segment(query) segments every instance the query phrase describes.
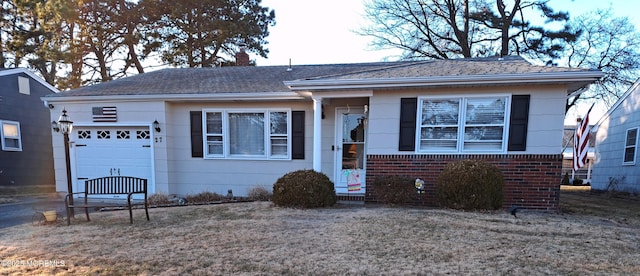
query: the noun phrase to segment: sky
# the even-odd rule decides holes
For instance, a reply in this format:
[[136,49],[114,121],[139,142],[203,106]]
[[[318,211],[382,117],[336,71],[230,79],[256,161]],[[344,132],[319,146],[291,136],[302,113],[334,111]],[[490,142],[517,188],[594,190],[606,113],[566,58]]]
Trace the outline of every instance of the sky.
[[[276,18],[276,25],[270,28],[270,34],[267,38],[269,53],[267,59],[251,54],[251,59],[255,60],[258,66],[298,64],[320,64],[343,63],[372,62],[388,60],[396,60],[400,52],[396,50],[375,50],[370,46],[371,38],[358,35],[354,31],[367,24],[364,14],[364,0],[263,0],[262,5],[275,10]],[[634,0],[551,0],[549,5],[556,10],[567,11],[573,18],[589,11],[611,7],[615,16],[628,16],[640,31],[640,16],[635,15],[640,9],[640,1]],[[570,111],[565,122],[573,124],[577,116],[583,117],[589,107],[588,105]],[[595,123],[607,109],[603,106],[596,106],[590,117],[591,121]]]

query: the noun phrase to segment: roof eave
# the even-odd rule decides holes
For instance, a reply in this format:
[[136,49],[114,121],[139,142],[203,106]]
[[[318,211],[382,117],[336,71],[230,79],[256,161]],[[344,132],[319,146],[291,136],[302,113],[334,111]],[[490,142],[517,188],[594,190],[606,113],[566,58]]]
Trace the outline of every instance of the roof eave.
[[59,93],[60,91],[55,87],[47,82],[42,78],[36,75],[36,74],[25,68],[11,68],[13,69],[8,69],[0,71],[0,76],[6,76],[16,74],[23,73],[29,76],[33,79],[38,82],[45,87],[55,93]]
[[110,95],[78,96],[60,96],[60,94],[53,96],[46,96],[40,99],[46,102],[77,102],[90,101],[94,102],[99,101],[178,101],[243,101],[270,100],[302,100],[305,98],[294,92],[249,92],[241,93],[232,92],[228,93],[189,94],[164,94],[142,95]]
[[335,79],[305,80],[285,81],[284,84],[294,91],[303,90],[323,90],[346,89],[365,89],[388,88],[411,87],[448,86],[481,85],[509,84],[540,83],[585,83],[569,92],[577,90],[584,86],[597,80],[603,76],[602,71],[576,71],[574,72],[538,73],[516,74],[473,75],[424,77],[400,78],[364,79]]

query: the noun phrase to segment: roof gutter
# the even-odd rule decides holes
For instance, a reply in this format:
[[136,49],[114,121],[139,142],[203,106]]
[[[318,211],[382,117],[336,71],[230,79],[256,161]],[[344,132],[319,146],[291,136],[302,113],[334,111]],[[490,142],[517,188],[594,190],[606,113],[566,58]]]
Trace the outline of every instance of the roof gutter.
[[47,102],[77,102],[90,101],[94,102],[121,101],[133,102],[140,101],[245,101],[268,100],[302,100],[306,98],[294,92],[271,92],[249,93],[222,93],[200,94],[178,94],[146,95],[126,95],[76,96],[62,96],[64,92],[60,94],[49,96],[41,97],[41,100]]
[[593,82],[605,75],[599,71],[576,71],[574,72],[538,73],[516,74],[478,75],[448,76],[397,78],[367,79],[321,79],[305,80],[285,81],[284,84],[294,91],[303,90],[321,90],[344,89],[364,89],[387,88],[412,87],[447,86],[476,85],[512,84],[551,83],[586,82]]

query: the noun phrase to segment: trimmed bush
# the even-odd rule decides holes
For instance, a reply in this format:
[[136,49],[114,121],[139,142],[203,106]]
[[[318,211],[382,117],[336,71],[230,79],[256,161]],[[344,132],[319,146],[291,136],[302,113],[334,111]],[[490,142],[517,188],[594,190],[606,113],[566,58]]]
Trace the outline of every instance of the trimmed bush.
[[271,200],[272,194],[272,193],[265,188],[260,186],[255,187],[251,188],[248,194],[248,198],[249,200],[258,201],[267,201]]
[[148,197],[148,204],[151,205],[166,205],[171,203],[169,199],[168,195],[161,193],[155,193]]
[[272,201],[277,206],[289,207],[306,208],[326,207],[334,205],[337,201],[334,185],[326,175],[312,170],[300,170],[288,173],[281,177],[274,183]]
[[401,204],[408,203],[415,200],[417,193],[415,187],[415,179],[406,176],[393,175],[389,176],[381,176],[376,178],[373,183],[373,189],[375,192],[377,199],[381,202],[387,204]]
[[187,203],[201,203],[214,202],[221,201],[225,199],[225,197],[219,194],[212,192],[201,192],[201,193],[194,195],[187,195],[185,198]]
[[463,161],[447,164],[439,176],[436,186],[436,197],[439,203],[443,206],[455,209],[472,210],[498,209],[502,207],[503,199],[503,176],[501,171],[496,166],[480,160],[463,160]]

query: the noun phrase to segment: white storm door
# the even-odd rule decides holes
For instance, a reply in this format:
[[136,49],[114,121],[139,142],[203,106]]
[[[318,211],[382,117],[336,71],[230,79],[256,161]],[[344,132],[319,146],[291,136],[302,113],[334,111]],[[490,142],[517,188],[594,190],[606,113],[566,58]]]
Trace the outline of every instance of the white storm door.
[[336,166],[335,170],[336,174],[335,179],[335,184],[336,193],[341,194],[365,194],[365,166],[366,162],[365,157],[366,122],[363,109],[345,108],[337,108],[336,121],[335,162]]
[[[107,176],[131,176],[149,179],[148,193],[152,194],[155,190],[151,180],[152,173],[151,160],[151,136],[149,128],[141,127],[80,127],[74,130],[75,135],[76,173],[77,178],[75,183],[74,192],[80,192],[84,191],[84,180]],[[126,198],[126,196],[114,196],[117,198]]]

